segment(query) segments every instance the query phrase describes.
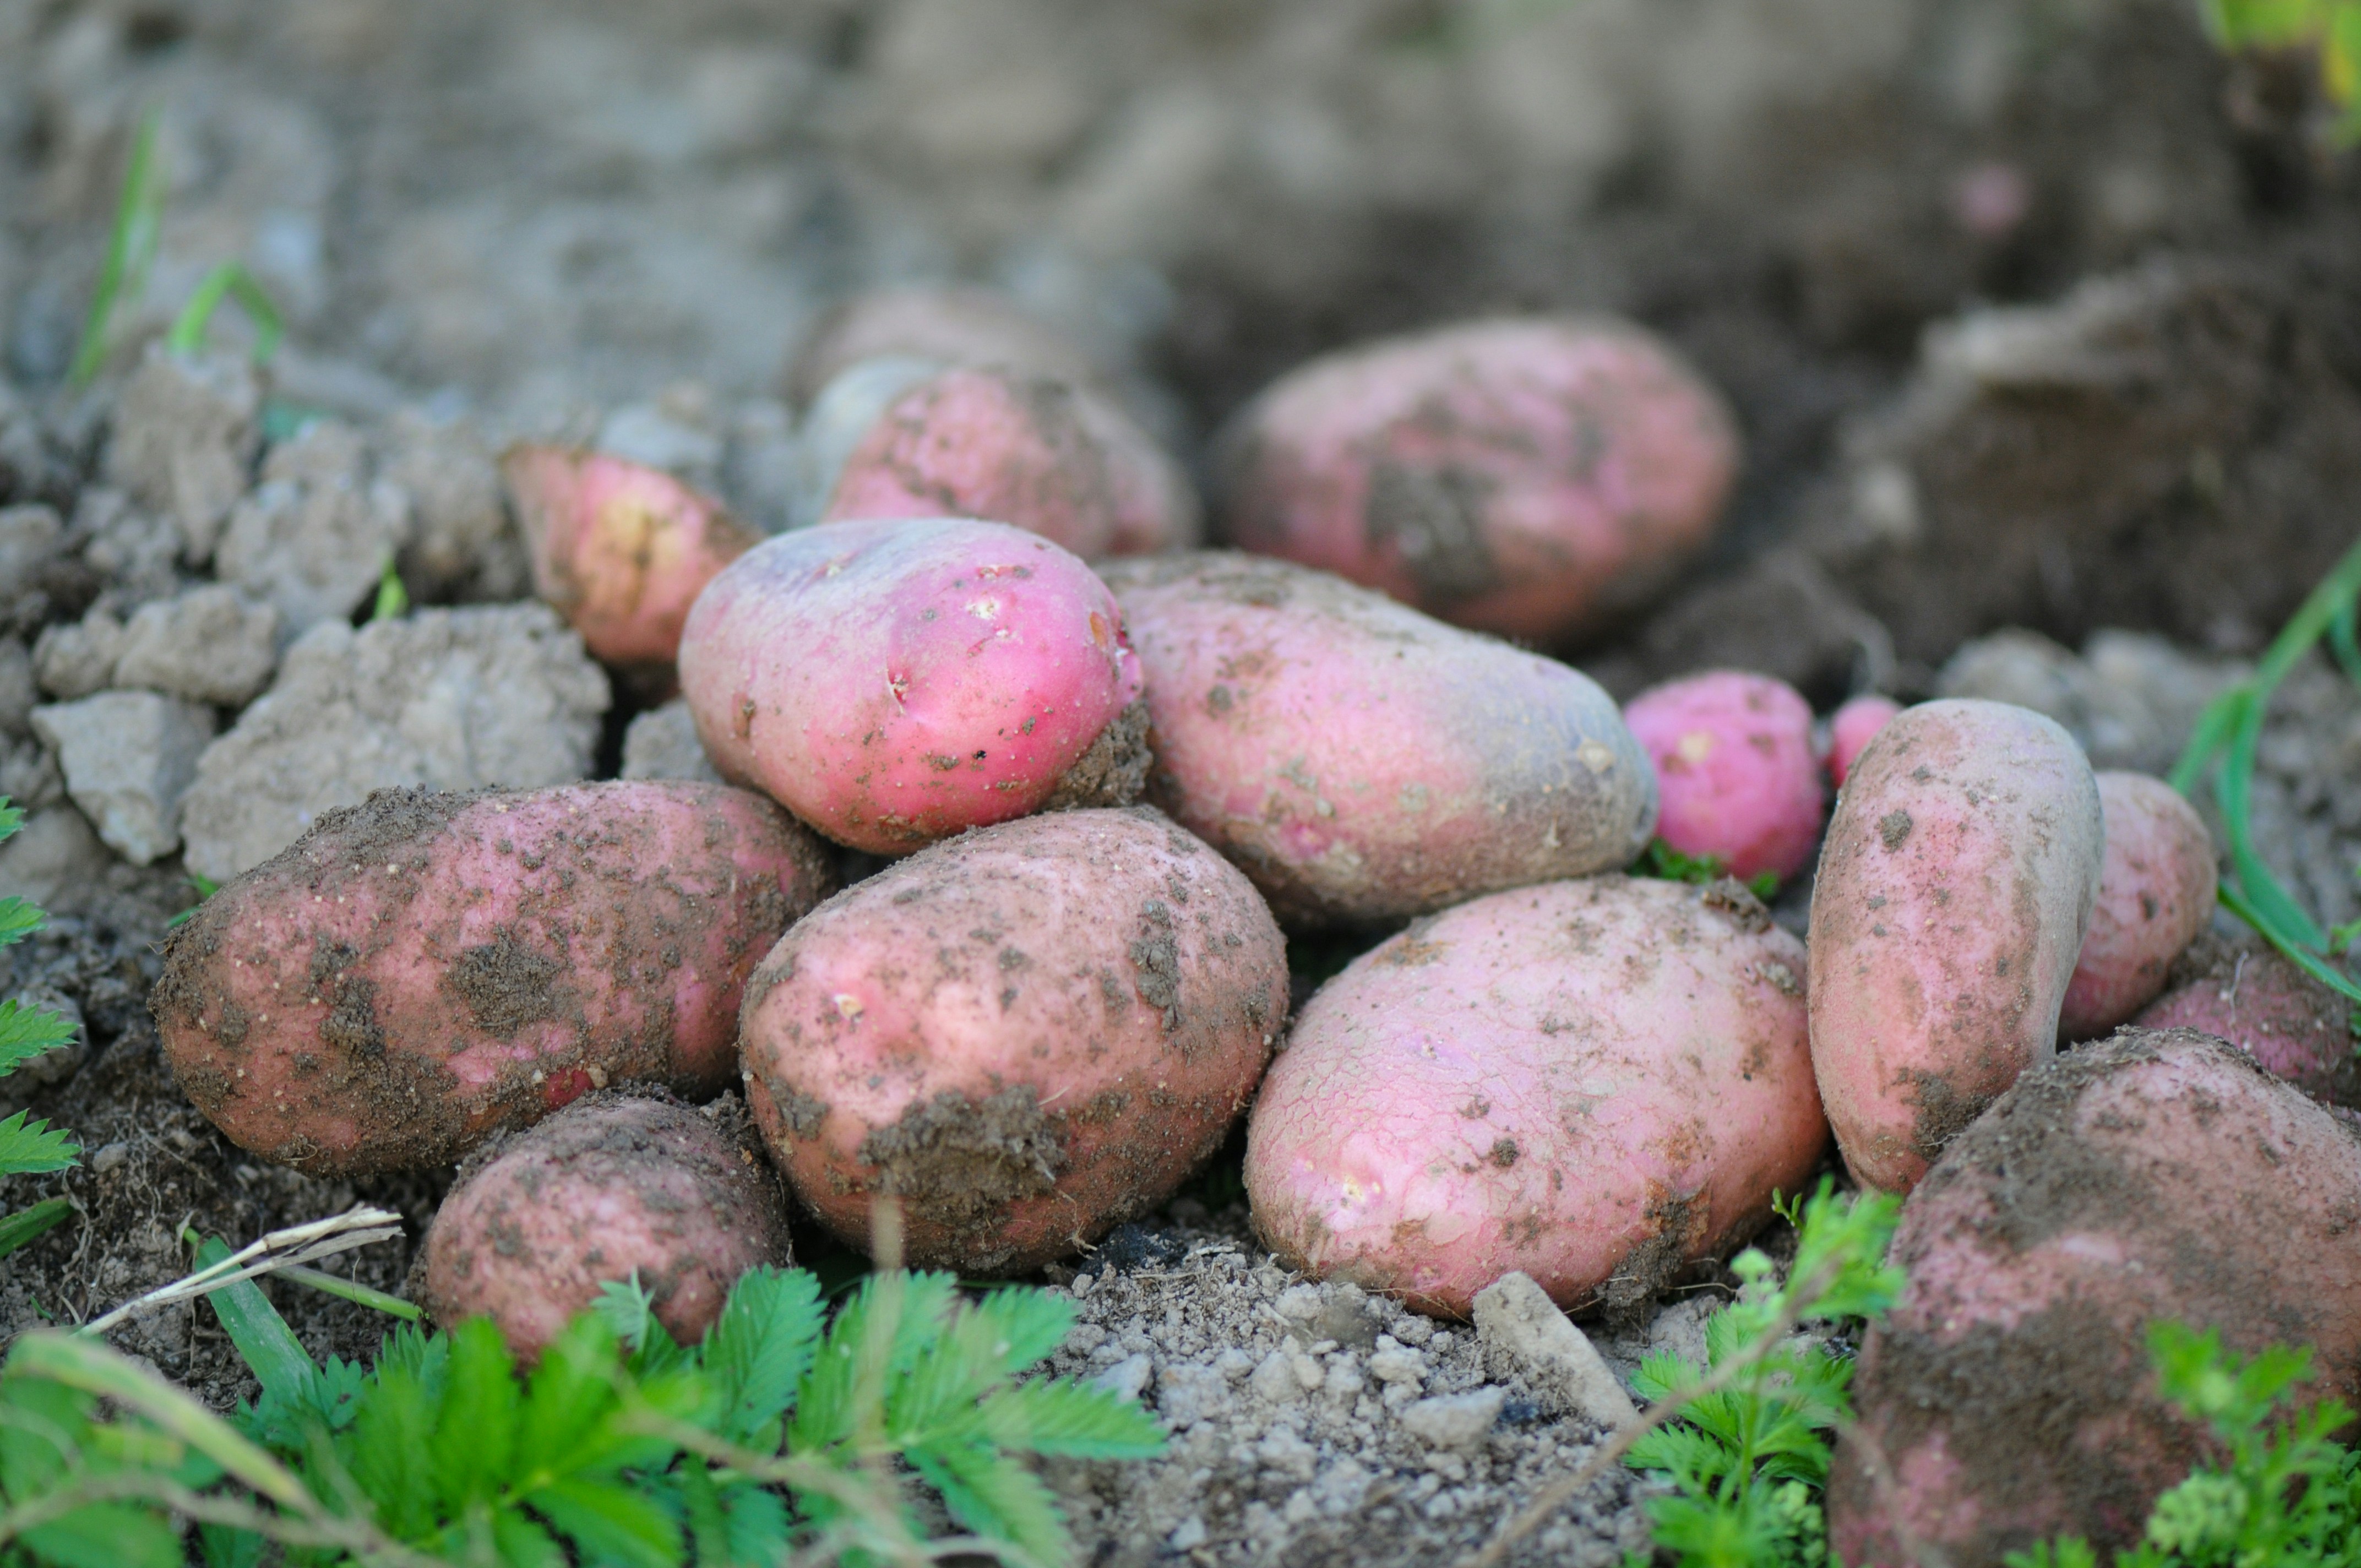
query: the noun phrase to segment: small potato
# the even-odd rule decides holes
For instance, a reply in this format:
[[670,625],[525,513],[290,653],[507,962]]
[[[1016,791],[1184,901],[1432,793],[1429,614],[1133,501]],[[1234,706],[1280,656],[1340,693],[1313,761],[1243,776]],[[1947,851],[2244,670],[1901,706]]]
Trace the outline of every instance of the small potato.
[[1106,566],[1146,671],[1153,751],[1149,798],[1244,868],[1283,917],[1307,925],[1395,918],[1434,911],[1483,893],[1627,866],[1645,847],[1656,825],[1656,783],[1647,760],[1603,690],[1567,665],[1444,625],[1324,573],[1232,553],[1202,553]]
[[1914,1568],[1925,1563],[1987,1565],[2062,1534],[2087,1539],[2103,1563],[2138,1541],[2158,1494],[2219,1451],[2205,1431],[2160,1398],[2145,1338],[2159,1319],[2220,1331],[2227,1349],[2248,1355],[2273,1344],[2312,1347],[2313,1398],[2361,1393],[2361,1251],[2353,1224],[2361,1209],[2361,1140],[2334,1115],[2219,1043],[2193,1032],[2131,1030],[2033,1068],[1958,1140],[1905,1203],[1891,1257],[1907,1272],[1906,1289],[1888,1319],[1869,1330],[1852,1385],[1859,1420],[1839,1438],[1826,1496],[1830,1553],[1859,1568]]
[[979,287],[889,289],[873,291],[840,303],[826,313],[796,353],[783,378],[787,400],[798,409],[809,407],[839,375],[859,361],[885,356],[931,359],[944,366],[999,366],[1023,368],[1067,381],[1088,384],[1098,380],[1101,367],[1077,343],[1003,294]]
[[2097,785],[2078,745],[2052,719],[2010,705],[1964,698],[1917,705],[1891,720],[1861,755],[1839,799],[1819,861],[1810,915],[1812,1051],[1821,1095],[1847,1165],[1864,1186],[1907,1192],[1946,1145],[2030,1065],[2054,1053],[2059,1013],[2098,893],[2105,839]]
[[1078,558],[1045,540],[1005,524],[953,519],[829,523],[777,536],[733,563],[697,602],[683,636],[679,674],[700,740],[723,776],[757,784],[838,843],[880,854],[902,854],[968,828],[1065,806],[1125,805],[1137,797],[1148,762],[1140,672],[1113,594]]
[[855,885],[796,926],[755,973],[743,1011],[748,1098],[776,1160],[803,1202],[847,1244],[867,1246],[875,1193],[901,1199],[912,1264],[992,1277],[1033,1270],[1160,1201],[1215,1147],[1251,1094],[1285,1020],[1289,987],[1283,940],[1260,898],[1233,867],[1158,813],[1138,809],[1065,812],[984,828],[923,851]]
[[1661,801],[1657,835],[1683,855],[1715,858],[1742,882],[1767,871],[1784,882],[1809,864],[1826,817],[1826,804],[1811,737],[1812,712],[1803,697],[1782,681],[1746,673],[1723,671],[1676,680],[1644,692],[1624,708],[1625,722],[1655,765]]
[[2144,1029],[2192,1028],[2220,1038],[2239,1048],[2270,1072],[2318,1099],[2340,1105],[2361,1107],[2361,1061],[2356,1061],[2352,1004],[2276,953],[2205,938],[2190,950],[2169,977],[2173,988],[2139,1014],[2136,1025]]
[[1841,789],[1858,756],[1878,731],[1902,711],[1902,705],[1882,696],[1867,695],[1850,699],[1837,710],[1830,722],[1830,745],[1827,763],[1831,782]]
[[783,931],[831,888],[834,873],[814,837],[759,795],[713,784],[650,782],[590,784],[523,792],[378,791],[361,806],[329,811],[294,845],[221,889],[170,937],[151,1005],[173,1072],[196,1106],[240,1147],[315,1175],[446,1167],[498,1129],[526,1126],[598,1086],[638,1079],[707,1096],[725,1086],[736,1066],[736,1015],[745,977]]
[[697,1343],[715,1321],[739,1276],[760,1265],[785,1266],[792,1261],[785,1204],[736,1100],[726,1098],[702,1112],[657,1099],[600,1094],[575,1103],[505,1144],[462,1177],[443,1202],[424,1243],[424,1306],[445,1327],[477,1315],[491,1318],[518,1358],[534,1360],[573,1317],[596,1303],[603,1285],[634,1277],[652,1298],[654,1315],[677,1343]]
[[721,505],[665,473],[608,454],[522,443],[502,455],[501,470],[531,550],[535,592],[563,613],[595,657],[618,665],[668,665],[676,654],[686,615],[701,590],[723,567],[758,542],[760,535],[734,521]]
[[1733,882],[1709,889],[1611,875],[1497,893],[1419,922],[1356,960],[1312,997],[1268,1074],[1250,1120],[1245,1179],[1258,1234],[1289,1266],[1395,1294],[1425,1311],[1466,1317],[1476,1293],[1511,1270],[1525,1272],[1568,1309],[1600,1301],[1624,1316],[1642,1308],[1689,1263],[1718,1254],[1767,1219],[1773,1190],[1798,1190],[1828,1144],[1806,1046],[1803,947]]
[[2215,851],[2204,822],[2187,800],[2162,781],[2139,773],[2110,771],[2095,774],[2104,817],[2104,858],[2098,899],[2062,1007],[2059,1032],[2061,1044],[2096,1038],[2129,1020],[2162,991],[2173,962],[2213,918],[2217,882]]
[[1739,467],[1739,436],[1720,397],[1656,337],[1620,321],[1579,318],[1487,320],[1322,357],[1279,380],[1247,408],[1224,440],[1225,538],[1241,548],[1332,571],[1461,626],[1544,642],[1571,637],[1653,594],[1712,533]]

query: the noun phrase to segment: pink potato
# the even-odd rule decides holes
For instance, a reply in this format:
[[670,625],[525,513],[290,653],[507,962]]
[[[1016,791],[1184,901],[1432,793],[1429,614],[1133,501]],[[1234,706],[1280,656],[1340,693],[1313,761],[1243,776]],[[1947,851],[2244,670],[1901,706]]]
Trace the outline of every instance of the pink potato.
[[2356,1062],[2355,1006],[2276,953],[2264,948],[2236,947],[2211,937],[2202,938],[2174,967],[2168,983],[2173,987],[2137,1015],[2136,1025],[2147,1029],[2194,1028],[2229,1042],[2269,1071],[2316,1098],[2342,1106],[2361,1106],[2361,1062]]
[[1662,342],[1636,326],[1607,319],[1496,319],[1388,341],[1313,361],[1261,393],[1225,437],[1226,539],[1240,548],[1332,571],[1463,626],[1536,641],[1566,639],[1650,597],[1710,537],[1738,471],[1740,437],[1722,400]]
[[921,379],[895,395],[848,453],[829,488],[820,521],[955,515],[991,519],[1036,532],[1086,558],[1149,553],[1195,544],[1200,532],[1197,503],[1186,478],[1149,435],[1104,395],[1082,385],[1006,367],[951,367]]
[[730,565],[696,604],[684,634],[678,667],[699,740],[723,776],[757,784],[832,839],[876,854],[901,854],[966,829],[1064,806],[1124,805],[1137,797],[1147,765],[1141,673],[1112,593],[1077,557],[1039,537],[1000,523],[952,519],[829,523],[775,537]]
[[851,888],[794,927],[754,975],[743,1011],[744,1061],[749,1100],[775,1159],[805,1205],[848,1244],[867,1246],[878,1194],[901,1201],[911,1262],[993,1277],[1035,1269],[1161,1201],[1216,1146],[1252,1094],[1285,1019],[1289,990],[1283,939],[1262,901],[1236,870],[1154,810],[1064,812],[985,828],[925,850]]
[[531,550],[535,591],[566,617],[595,657],[620,665],[667,664],[675,658],[688,609],[709,580],[761,537],[733,520],[721,505],[665,473],[606,454],[526,443],[511,447],[500,460],[503,475]]
[[1201,553],[1108,565],[1146,673],[1154,762],[1149,798],[1240,865],[1284,917],[1308,925],[1395,918],[1433,911],[1484,893],[1627,866],[1646,846],[1657,818],[1655,777],[1609,696],[1587,677],[1562,663],[1441,623],[1324,573],[1234,553]]
[[1839,708],[1830,720],[1830,743],[1827,762],[1831,782],[1841,789],[1858,756],[1878,731],[1903,710],[1902,706],[1890,698],[1873,694],[1852,697]]
[[2026,708],[1975,699],[1949,699],[1910,707],[1882,729],[1858,760],[1836,806],[1820,859],[1810,913],[1812,1053],[1821,1095],[1847,1166],[1863,1186],[1906,1193],[1948,1143],[2030,1065],[2054,1054],[2059,1014],[2098,894],[2105,840],[2098,788],[2080,749],[2057,723]]
[[783,378],[788,400],[798,409],[809,407],[830,382],[856,362],[884,356],[929,359],[945,366],[995,366],[1019,367],[1071,382],[1089,384],[1099,379],[1100,367],[1074,341],[1000,292],[975,287],[886,289],[860,295],[829,310],[796,352]]
[[2163,781],[2135,773],[2103,772],[2095,774],[2104,817],[2104,857],[2099,893],[2088,930],[2062,1005],[2059,1033],[2061,1043],[2096,1038],[2126,1022],[2163,991],[2173,962],[2212,921],[2216,903],[2216,856],[2209,832],[2192,806]]
[[2129,1030],[2033,1068],[1957,1141],[1906,1202],[1891,1257],[1907,1272],[1906,1289],[1888,1319],[1869,1330],[1852,1385],[1859,1420],[1839,1438],[1826,1496],[1831,1552],[1854,1568],[1998,1567],[2005,1555],[2063,1534],[2086,1538],[2103,1563],[2138,1541],[2157,1496],[2219,1447],[2159,1396],[2145,1337],[2159,1319],[2220,1331],[2228,1349],[2249,1355],[2273,1344],[2313,1347],[2314,1398],[2361,1393],[2361,1139],[2334,1115],[2216,1041],[2192,1032]]
[[713,1324],[739,1277],[757,1266],[783,1266],[792,1262],[785,1204],[738,1102],[727,1096],[702,1112],[659,1099],[601,1094],[574,1103],[474,1163],[444,1201],[424,1243],[423,1304],[446,1327],[469,1317],[489,1317],[520,1359],[534,1360],[573,1316],[594,1306],[605,1284],[636,1278],[652,1298],[654,1316],[677,1343],[697,1343]]
[[1812,739],[1812,713],[1804,698],[1783,682],[1753,674],[1722,671],[1692,676],[1651,688],[1624,707],[1625,722],[1655,765],[1661,801],[1657,835],[1683,855],[1716,858],[1735,877],[1746,882],[1767,871],[1784,882],[1809,865],[1827,812]]
[[766,799],[718,784],[641,782],[572,785],[530,792],[380,790],[360,806],[328,811],[291,847],[222,888],[170,938],[151,1003],[166,1055],[189,1098],[236,1145],[314,1175],[446,1167],[495,1131],[528,1125],[594,1088],[631,1080],[659,1081],[688,1095],[708,1095],[727,1085],[736,1066],[737,1013],[745,978],[786,927],[829,891],[834,875],[818,840]]
[[1828,1143],[1806,1040],[1804,948],[1733,882],[1710,889],[1611,875],[1497,893],[1419,922],[1356,960],[1310,1000],[1267,1079],[1250,1120],[1245,1178],[1257,1233],[1289,1266],[1397,1295],[1425,1311],[1466,1317],[1476,1294],[1510,1270],[1525,1272],[1567,1309],[1600,1302],[1628,1316],[1690,1263],[1717,1254],[1768,1218],[1773,1190],[1798,1190]]

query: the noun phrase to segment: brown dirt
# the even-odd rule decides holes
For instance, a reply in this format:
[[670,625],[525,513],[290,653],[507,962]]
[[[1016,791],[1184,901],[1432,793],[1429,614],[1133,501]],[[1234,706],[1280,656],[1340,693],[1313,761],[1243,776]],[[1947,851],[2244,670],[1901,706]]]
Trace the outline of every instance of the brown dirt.
[[1055,810],[1128,806],[1140,798],[1152,760],[1148,741],[1148,718],[1145,699],[1130,703],[1110,722],[1059,779],[1042,810]]
[[950,1091],[910,1107],[895,1124],[871,1131],[860,1145],[858,1158],[879,1170],[875,1190],[913,1201],[915,1223],[943,1232],[975,1258],[974,1266],[988,1274],[1004,1260],[989,1256],[988,1244],[1008,1204],[1050,1192],[1066,1163],[1060,1117],[1044,1113],[1033,1087],[1020,1084],[977,1102]]

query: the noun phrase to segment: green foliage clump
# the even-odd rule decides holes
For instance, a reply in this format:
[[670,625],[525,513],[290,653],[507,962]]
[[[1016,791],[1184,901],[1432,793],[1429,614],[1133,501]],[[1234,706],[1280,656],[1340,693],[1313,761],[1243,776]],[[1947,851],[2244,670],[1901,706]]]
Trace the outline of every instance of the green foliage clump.
[[[1663,839],[1654,839],[1630,872],[1633,875],[1701,885],[1719,881],[1730,874],[1726,864],[1719,856],[1690,856],[1673,849]],[[1775,872],[1764,871],[1744,883],[1752,893],[1766,903],[1777,895],[1781,881]]]
[[[54,1172],[75,1165],[81,1147],[68,1134],[20,1111],[0,1122],[0,1176]],[[71,1024],[53,1011],[24,1006],[16,999],[0,1000],[0,1077],[11,1074],[27,1060],[69,1045],[74,1036]],[[0,1217],[0,1255],[16,1249],[64,1220],[72,1212],[69,1201],[59,1197]],[[14,895],[0,899],[0,948],[14,946],[38,932],[47,923],[46,912],[27,900]],[[0,795],[0,842],[11,837],[22,827],[24,813]]]

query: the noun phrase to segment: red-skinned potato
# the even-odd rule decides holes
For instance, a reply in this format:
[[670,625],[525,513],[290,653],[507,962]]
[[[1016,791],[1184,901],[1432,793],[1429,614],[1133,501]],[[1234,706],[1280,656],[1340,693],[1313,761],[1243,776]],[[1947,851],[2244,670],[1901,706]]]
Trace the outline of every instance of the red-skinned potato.
[[1656,337],[1616,320],[1568,318],[1481,321],[1332,355],[1293,371],[1255,400],[1224,439],[1224,537],[1233,545],[1334,572],[1462,626],[1543,642],[1573,636],[1652,595],[1711,535],[1737,472],[1740,439],[1720,397]]
[[808,407],[835,378],[859,361],[886,356],[930,359],[945,366],[1002,366],[1020,367],[1071,382],[1088,384],[1099,378],[1099,366],[1072,340],[1004,294],[975,287],[882,289],[840,303],[825,314],[797,351],[784,378],[788,400],[798,408]]
[[1305,925],[1379,920],[1431,912],[1487,892],[1627,866],[1645,847],[1656,821],[1656,779],[1609,697],[1586,676],[1560,663],[1450,627],[1324,573],[1234,553],[1202,553],[1107,565],[1103,573],[1118,596],[1145,673],[1153,752],[1148,798],[1240,865],[1285,918]]
[[784,1202],[738,1102],[728,1096],[701,1111],[662,1100],[617,1094],[592,1095],[509,1140],[462,1174],[438,1212],[424,1244],[423,1303],[439,1323],[489,1316],[520,1360],[534,1360],[574,1315],[592,1308],[605,1284],[637,1277],[658,1321],[677,1343],[701,1342],[740,1276],[757,1266],[785,1266],[792,1261]]
[[1712,857],[1742,882],[1767,872],[1785,882],[1809,864],[1826,817],[1824,794],[1811,735],[1812,713],[1804,697],[1780,680],[1743,672],[1717,671],[1673,681],[1643,692],[1624,708],[1625,722],[1655,765],[1661,806],[1656,833],[1671,849],[1689,857]]
[[2272,1344],[2312,1348],[2314,1398],[2361,1393],[2361,1138],[2336,1117],[2220,1043],[2193,1032],[2128,1030],[2033,1069],[1954,1145],[1906,1202],[1892,1253],[1908,1282],[1890,1317],[1870,1328],[1851,1386],[1859,1420],[1839,1437],[1826,1497],[1831,1550],[1854,1568],[1912,1568],[1927,1562],[1999,1568],[2004,1555],[2066,1534],[2088,1540],[2102,1561],[2139,1541],[2157,1496],[2219,1449],[2159,1394],[2146,1336],[2159,1319],[2219,1331],[2228,1350],[2250,1355]]
[[296,844],[214,893],[170,936],[151,1003],[168,1059],[195,1105],[240,1147],[316,1175],[445,1167],[496,1130],[523,1126],[608,1081],[647,1080],[698,1096],[725,1087],[736,1068],[737,1014],[745,978],[783,931],[830,889],[834,874],[818,841],[769,801],[745,791],[702,784],[640,782],[460,794],[394,789],[324,816]]
[[1246,1179],[1257,1233],[1289,1266],[1394,1294],[1424,1311],[1466,1317],[1477,1293],[1510,1270],[1523,1271],[1568,1309],[1598,1300],[1628,1316],[1693,1261],[1719,1254],[1768,1218],[1773,1190],[1797,1191],[1828,1144],[1806,1046],[1803,948],[1735,882],[1707,888],[1611,875],[1497,893],[1419,922],[1356,961],[1312,998],[1268,1076],[1250,1120]]
[[2172,988],[2138,1014],[2136,1025],[2147,1029],[2192,1028],[2228,1041],[2269,1071],[2321,1100],[2345,1106],[2361,1106],[2361,1060],[2356,1062],[2353,1004],[2273,951],[2257,947],[2238,947],[2211,936],[2201,938],[2174,968],[2169,981]]
[[2192,806],[2165,782],[2143,774],[2112,771],[2096,773],[2104,820],[2105,846],[2099,897],[2060,1011],[2059,1037],[2065,1043],[2094,1038],[2128,1021],[2164,989],[2173,962],[2212,921],[2216,903],[2216,856],[2209,832]]
[[732,519],[721,504],[662,471],[602,453],[522,443],[502,455],[501,470],[530,548],[536,593],[565,615],[594,656],[618,665],[663,665],[675,658],[689,607],[710,580],[761,537]]
[[1901,705],[1885,696],[1871,694],[1850,699],[1839,707],[1830,719],[1830,744],[1827,762],[1831,782],[1840,788],[1845,784],[1853,763],[1877,732],[1903,710]]
[[2097,785],[2078,745],[2055,721],[2019,707],[1957,698],[1909,707],[1882,729],[1856,762],[1831,820],[1817,873],[1810,916],[1812,1053],[1823,1102],[1850,1170],[1864,1186],[1907,1192],[1947,1143],[2030,1065],[2054,1053],[2060,1008],[2090,923],[2103,860],[2104,834]]
[[1257,894],[1235,869],[1155,811],[1137,808],[1057,813],[979,830],[915,855],[853,886],[797,924],[755,973],[744,1003],[743,1049],[749,1101],[774,1157],[802,1201],[847,1244],[866,1247],[877,1193],[900,1199],[911,1263],[993,1277],[1037,1268],[1161,1201],[1210,1153],[1250,1096],[1285,1020],[1289,985],[1282,938]]

